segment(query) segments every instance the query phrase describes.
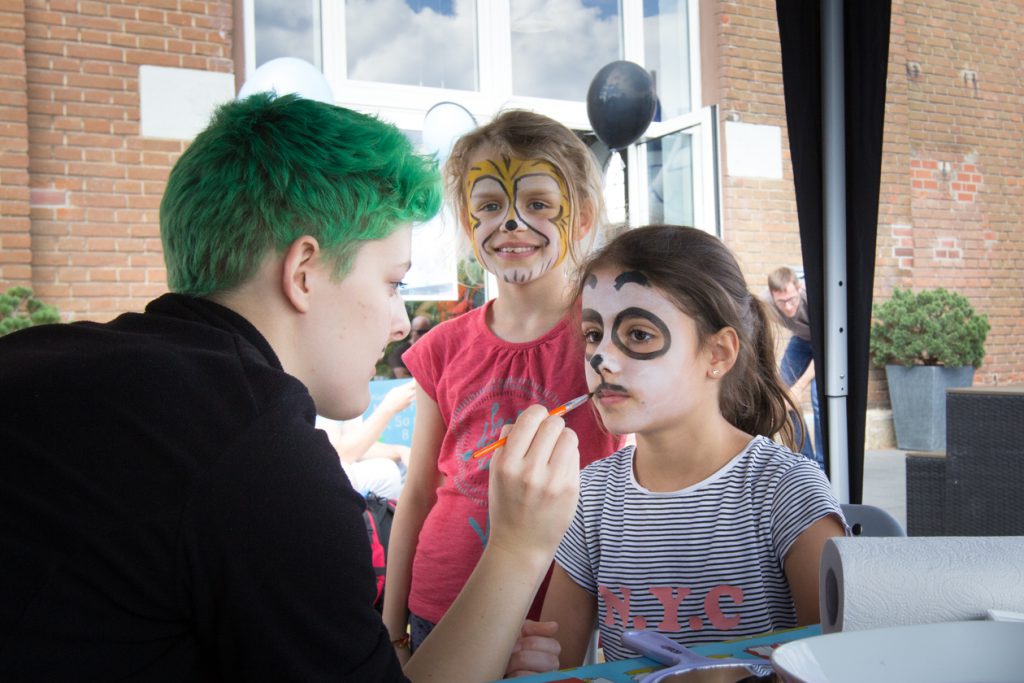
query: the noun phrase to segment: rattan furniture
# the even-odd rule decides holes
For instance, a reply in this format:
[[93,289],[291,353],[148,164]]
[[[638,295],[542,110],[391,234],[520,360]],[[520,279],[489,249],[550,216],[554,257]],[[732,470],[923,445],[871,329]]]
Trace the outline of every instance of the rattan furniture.
[[947,419],[947,453],[908,453],[906,463],[907,531],[910,536],[936,536],[1024,535],[1024,384],[997,387],[980,386],[948,390],[946,403]]

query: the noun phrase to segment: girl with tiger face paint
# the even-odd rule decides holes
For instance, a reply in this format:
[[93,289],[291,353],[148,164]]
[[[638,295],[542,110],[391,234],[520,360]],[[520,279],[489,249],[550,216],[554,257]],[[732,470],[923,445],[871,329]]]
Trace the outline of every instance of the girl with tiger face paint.
[[[440,324],[401,357],[419,385],[409,469],[390,539],[384,620],[393,639],[411,627],[412,646],[416,648],[451,604],[490,540],[488,457],[472,459],[472,451],[497,440],[520,412],[537,403],[549,409],[587,392],[575,300],[569,276],[603,220],[602,179],[594,157],[573,131],[545,116],[525,111],[508,111],[456,141],[445,168],[449,201],[474,249],[478,262],[497,279],[497,296],[483,306]],[[594,410],[577,410],[565,416],[565,423],[577,436],[581,467],[617,448],[624,440],[603,429]],[[542,586],[530,616],[537,618],[546,587]]]
[[569,252],[571,205],[567,186],[560,173],[551,163],[541,159],[522,159],[496,155],[492,149],[485,148],[473,155],[466,179],[467,211],[476,259],[502,282],[521,284],[534,280],[562,263]]

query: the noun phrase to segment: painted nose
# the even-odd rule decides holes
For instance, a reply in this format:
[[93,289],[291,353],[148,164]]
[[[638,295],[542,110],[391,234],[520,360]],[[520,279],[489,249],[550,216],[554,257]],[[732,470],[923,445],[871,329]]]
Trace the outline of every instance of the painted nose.
[[589,364],[596,374],[602,376],[606,373],[613,373],[617,371],[617,365],[614,360],[606,353],[595,353],[589,360]]
[[505,230],[511,232],[517,230],[519,226],[516,220],[511,219],[506,222],[504,226],[503,226]]

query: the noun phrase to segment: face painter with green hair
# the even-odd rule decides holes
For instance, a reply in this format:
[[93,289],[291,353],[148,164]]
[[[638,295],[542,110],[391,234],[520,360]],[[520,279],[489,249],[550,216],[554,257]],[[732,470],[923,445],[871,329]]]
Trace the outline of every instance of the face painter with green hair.
[[410,266],[411,224],[434,216],[441,200],[436,164],[416,154],[401,131],[372,117],[292,95],[257,94],[223,106],[173,167],[160,208],[161,230],[170,289],[139,313],[125,313],[111,322],[38,326],[0,338],[0,411],[14,417],[0,425],[5,451],[0,488],[0,605],[0,680],[110,680],[134,677],[156,680],[488,680],[501,676],[533,594],[571,517],[578,489],[577,437],[539,404],[524,411],[491,466],[492,545],[433,640],[402,667],[375,605],[376,586],[362,513],[365,501],[352,488],[326,435],[313,427],[316,414],[342,420],[362,414],[369,402],[368,381],[387,342],[407,336],[410,324],[397,289]]

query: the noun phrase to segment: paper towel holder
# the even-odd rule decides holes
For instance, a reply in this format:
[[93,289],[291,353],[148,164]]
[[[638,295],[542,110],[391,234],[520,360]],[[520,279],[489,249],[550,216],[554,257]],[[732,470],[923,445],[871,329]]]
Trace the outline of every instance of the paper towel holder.
[[822,617],[825,626],[832,630],[836,625],[840,613],[839,604],[841,598],[838,586],[838,581],[834,569],[830,568],[826,572],[824,583],[824,598],[822,607],[824,613]]

